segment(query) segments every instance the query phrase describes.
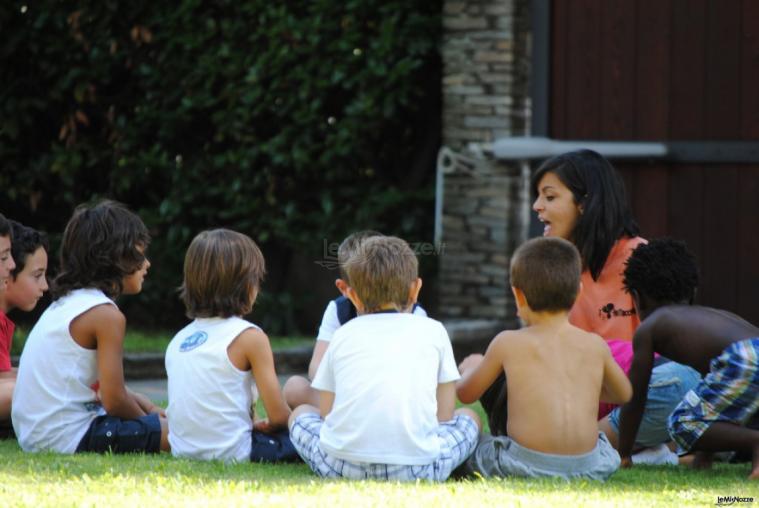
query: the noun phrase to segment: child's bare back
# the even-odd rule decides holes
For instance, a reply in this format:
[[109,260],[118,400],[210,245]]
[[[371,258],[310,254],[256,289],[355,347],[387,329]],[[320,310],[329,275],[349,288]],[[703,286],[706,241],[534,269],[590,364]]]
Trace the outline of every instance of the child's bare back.
[[[536,451],[561,455],[577,455],[593,450],[598,440],[597,424],[596,420],[599,396],[604,394],[603,401],[620,402],[624,391],[624,375],[613,361],[608,348],[600,337],[574,327],[564,320],[561,324],[535,325],[515,332],[503,332],[494,343],[508,380],[508,435],[520,444]],[[606,385],[611,389],[603,390]]]

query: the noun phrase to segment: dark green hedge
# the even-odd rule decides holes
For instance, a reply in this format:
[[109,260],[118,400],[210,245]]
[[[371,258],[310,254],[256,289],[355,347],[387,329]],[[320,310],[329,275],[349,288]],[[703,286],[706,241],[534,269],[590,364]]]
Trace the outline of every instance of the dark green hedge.
[[[9,216],[53,233],[60,233],[75,204],[106,196],[125,202],[140,214],[155,236],[149,252],[154,266],[145,293],[132,304],[145,324],[182,319],[174,288],[180,283],[183,253],[193,235],[207,227],[224,226],[246,232],[263,245],[273,269],[262,305],[264,310],[275,301],[297,307],[299,298],[281,284],[293,251],[321,252],[323,239],[337,240],[355,228],[374,227],[419,241],[431,236],[434,160],[440,129],[439,1],[420,0],[198,1],[41,0],[37,2],[3,2],[0,8],[0,174],[1,210]],[[288,320],[272,325],[290,333]]]

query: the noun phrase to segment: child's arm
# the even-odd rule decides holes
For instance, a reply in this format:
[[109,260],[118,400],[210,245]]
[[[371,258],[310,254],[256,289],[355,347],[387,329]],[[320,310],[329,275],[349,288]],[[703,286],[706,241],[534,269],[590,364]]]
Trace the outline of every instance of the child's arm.
[[466,404],[476,402],[481,396],[492,384],[503,370],[503,360],[506,354],[508,332],[502,332],[492,340],[484,356],[480,361],[468,361],[469,357],[462,363],[460,368],[462,376],[460,380],[456,382],[456,394],[461,402]]
[[631,457],[634,444],[646,404],[650,379],[653,367],[654,354],[652,340],[650,332],[650,323],[643,322],[634,335],[633,344],[634,355],[629,375],[633,390],[633,395],[629,402],[621,407],[619,421],[618,450],[623,462],[623,466],[628,467],[632,465]]
[[319,390],[319,407],[320,417],[325,418],[331,412],[334,402],[335,396],[334,392]]
[[254,426],[258,431],[272,432],[286,427],[290,411],[281,392],[279,382],[276,374],[273,355],[268,338],[264,332],[255,328],[248,328],[241,333],[238,339],[244,345],[246,357],[250,363],[253,376],[267,414],[267,419],[257,422]]
[[602,387],[599,401],[614,404],[623,404],[629,400],[632,394],[632,388],[630,382],[622,369],[613,358],[610,350],[605,344],[600,343],[603,359],[603,374]]
[[323,357],[326,352],[329,345],[329,341],[319,340],[317,338],[312,357],[308,369],[308,376],[311,381],[314,377]]
[[123,343],[125,332],[126,318],[114,305],[98,305],[80,316],[71,324],[71,333],[80,345],[89,342],[89,337],[94,337],[94,344],[97,349],[97,363],[101,402],[107,414],[126,419],[135,419],[147,414],[132,395],[126,388],[124,381],[123,366]]
[[436,393],[437,403],[437,417],[439,422],[446,422],[451,420],[454,414],[456,397],[456,386],[454,382],[438,384]]
[[165,418],[166,416],[165,410],[161,407],[156,405],[150,398],[143,394],[136,392],[134,392],[127,388],[128,393],[132,396],[144,412],[148,413],[146,414],[155,413]]

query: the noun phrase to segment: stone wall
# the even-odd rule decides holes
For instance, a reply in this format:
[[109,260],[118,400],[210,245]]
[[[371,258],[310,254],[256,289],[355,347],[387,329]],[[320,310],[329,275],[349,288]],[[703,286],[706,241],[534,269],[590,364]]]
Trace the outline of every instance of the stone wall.
[[529,72],[529,0],[445,0],[443,8],[443,144],[440,160],[443,185],[442,234],[444,249],[440,262],[439,295],[439,312],[447,319],[491,320],[515,327],[515,312],[508,279],[510,257],[516,247],[526,238],[529,224],[529,167],[520,163],[506,163],[494,160],[491,154],[491,143],[498,138],[526,134],[529,118],[528,76]]

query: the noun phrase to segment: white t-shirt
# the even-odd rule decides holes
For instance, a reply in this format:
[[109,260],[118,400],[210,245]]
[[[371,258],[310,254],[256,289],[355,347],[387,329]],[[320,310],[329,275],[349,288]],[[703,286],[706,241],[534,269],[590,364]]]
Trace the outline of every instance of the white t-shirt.
[[21,355],[12,404],[12,422],[22,450],[34,452],[50,450],[62,453],[73,453],[96,416],[105,414],[100,404],[95,401],[96,395],[91,387],[98,378],[97,363],[97,350],[82,348],[70,335],[70,324],[74,319],[97,305],[106,304],[114,305],[113,301],[98,289],[77,289],[53,302],[45,311],[32,329]]
[[167,412],[171,450],[174,456],[195,458],[204,460],[249,461],[252,441],[251,434],[253,425],[251,416],[252,394],[252,371],[241,371],[231,363],[227,350],[232,341],[248,328],[260,329],[255,325],[238,317],[225,318],[198,318],[175,335],[167,349],[165,361],[168,380],[168,391],[169,403]]
[[[341,326],[338,315],[336,300],[332,300],[328,304],[327,308],[325,309],[316,340],[321,341],[330,342],[336,330],[340,328]],[[426,317],[427,315],[426,311],[419,305],[415,305],[412,312],[413,314]]]
[[458,380],[459,375],[447,332],[441,323],[426,317],[405,313],[378,313],[359,316],[349,321],[336,332],[312,383],[314,388],[335,393],[334,404],[321,429],[320,443],[325,451],[338,458],[350,461],[402,465],[426,465],[437,459],[440,449],[436,431],[438,427],[436,391],[439,384]]

